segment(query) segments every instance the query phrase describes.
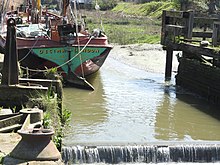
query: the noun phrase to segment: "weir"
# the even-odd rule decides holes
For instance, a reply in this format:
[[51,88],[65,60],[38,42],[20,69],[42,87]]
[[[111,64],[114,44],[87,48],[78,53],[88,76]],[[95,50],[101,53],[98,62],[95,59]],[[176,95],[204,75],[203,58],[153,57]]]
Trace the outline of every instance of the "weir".
[[78,145],[70,147],[62,147],[62,158],[65,164],[86,163],[106,163],[110,164],[127,163],[154,163],[175,162],[179,163],[182,162],[205,163],[215,163],[220,162],[220,143],[209,142],[203,143],[204,142],[199,143],[189,142],[184,143],[176,142],[172,143],[171,141],[167,143],[159,144],[153,143],[149,144],[131,145],[99,145],[95,146],[89,145]]

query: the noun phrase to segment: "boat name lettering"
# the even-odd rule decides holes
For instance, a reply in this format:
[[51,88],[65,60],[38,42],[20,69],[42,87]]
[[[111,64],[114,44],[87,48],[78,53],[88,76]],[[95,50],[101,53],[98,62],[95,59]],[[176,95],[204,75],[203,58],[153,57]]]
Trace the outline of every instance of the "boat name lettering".
[[[85,49],[81,52],[88,53],[99,53],[99,50],[97,49]],[[78,51],[76,48],[75,50],[76,54]]]
[[63,49],[41,49],[39,50],[40,54],[47,54],[60,53],[64,53],[67,51]]

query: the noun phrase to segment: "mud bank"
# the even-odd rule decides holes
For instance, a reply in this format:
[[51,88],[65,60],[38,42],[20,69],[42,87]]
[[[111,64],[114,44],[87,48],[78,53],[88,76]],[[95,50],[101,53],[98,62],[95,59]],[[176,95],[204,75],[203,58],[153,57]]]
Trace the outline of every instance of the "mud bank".
[[[109,56],[119,61],[136,68],[144,70],[149,72],[160,73],[165,73],[166,55],[166,51],[163,50],[162,45],[158,44],[134,44],[130,45],[114,45],[114,47],[111,52]],[[175,72],[177,71],[178,63],[176,56],[178,52],[174,52],[173,59],[173,64],[172,71]]]

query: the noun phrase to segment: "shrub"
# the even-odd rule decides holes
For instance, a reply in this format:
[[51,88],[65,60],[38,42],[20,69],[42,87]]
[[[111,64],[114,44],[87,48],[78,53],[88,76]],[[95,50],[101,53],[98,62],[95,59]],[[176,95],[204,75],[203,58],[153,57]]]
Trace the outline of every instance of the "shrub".
[[[107,10],[112,9],[117,5],[119,0],[97,0],[97,4],[99,5],[101,11],[102,10]],[[93,5],[95,9],[96,3],[96,1],[93,1]]]

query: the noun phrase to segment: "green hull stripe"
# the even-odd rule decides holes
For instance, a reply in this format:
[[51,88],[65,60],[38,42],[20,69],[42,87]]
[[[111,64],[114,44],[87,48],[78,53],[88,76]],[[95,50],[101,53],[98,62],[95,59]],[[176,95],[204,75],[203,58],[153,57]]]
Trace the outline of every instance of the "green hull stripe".
[[[76,68],[81,65],[81,61],[82,59],[82,63],[88,60],[98,56],[103,53],[106,49],[106,48],[91,47],[87,47],[82,51],[81,56],[81,60],[80,59],[80,55],[77,56],[75,55],[79,53],[78,48],[79,47],[61,47],[57,48],[34,48],[33,51],[37,56],[47,60],[55,63],[59,66],[63,64],[67,61],[75,56],[76,56],[69,64],[62,66],[62,68],[64,71],[64,72],[68,73],[68,65],[70,66],[71,70],[71,71],[75,71]],[[81,50],[84,47],[80,47]]]

